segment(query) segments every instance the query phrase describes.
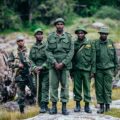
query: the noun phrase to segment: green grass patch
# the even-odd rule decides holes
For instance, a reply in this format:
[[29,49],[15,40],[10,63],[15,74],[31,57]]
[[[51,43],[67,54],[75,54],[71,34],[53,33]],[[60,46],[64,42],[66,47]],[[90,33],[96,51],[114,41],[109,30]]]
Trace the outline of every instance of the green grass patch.
[[105,115],[110,115],[111,116],[120,118],[120,109],[118,109],[112,108],[110,111],[105,113]]

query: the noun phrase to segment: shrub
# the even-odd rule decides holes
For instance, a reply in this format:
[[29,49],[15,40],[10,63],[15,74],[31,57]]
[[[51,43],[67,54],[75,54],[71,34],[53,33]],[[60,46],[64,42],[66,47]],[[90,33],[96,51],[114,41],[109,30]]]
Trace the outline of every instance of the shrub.
[[94,16],[94,17],[101,18],[108,18],[120,20],[120,11],[117,9],[112,7],[105,6],[101,7],[101,8]]

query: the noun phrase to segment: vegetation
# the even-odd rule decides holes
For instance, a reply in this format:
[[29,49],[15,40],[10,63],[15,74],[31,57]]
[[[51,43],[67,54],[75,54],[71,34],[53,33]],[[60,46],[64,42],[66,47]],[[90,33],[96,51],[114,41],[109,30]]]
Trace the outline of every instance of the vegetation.
[[[7,30],[9,29],[13,31],[21,31],[21,29],[25,28],[32,29],[30,28],[35,29],[39,24],[43,24],[48,25],[52,24],[55,18],[59,17],[63,17],[66,21],[67,24],[71,24],[73,20],[75,17],[76,16],[81,17],[79,16],[86,17],[90,17],[94,15],[97,17],[101,18],[105,18],[108,17],[116,19],[120,19],[119,14],[120,1],[118,0],[110,0],[112,1],[106,0],[91,0],[93,1],[87,0],[59,0],[61,1],[55,0],[11,0],[1,0],[0,3],[0,31]],[[105,4],[105,8],[104,6]]]

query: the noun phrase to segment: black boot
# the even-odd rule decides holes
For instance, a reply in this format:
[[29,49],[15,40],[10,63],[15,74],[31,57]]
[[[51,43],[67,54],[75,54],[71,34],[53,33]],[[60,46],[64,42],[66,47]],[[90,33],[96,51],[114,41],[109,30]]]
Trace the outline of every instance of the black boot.
[[49,111],[48,104],[48,102],[45,102],[45,107],[46,111]]
[[20,105],[19,107],[21,115],[22,114],[24,114],[24,105]]
[[80,112],[81,107],[80,106],[80,101],[76,101],[76,106],[74,110],[74,112]]
[[96,112],[99,114],[103,114],[104,112],[104,104],[102,102],[100,105],[100,109]]
[[105,106],[105,110],[107,113],[110,109],[110,104],[106,104]]
[[69,113],[66,108],[66,102],[63,102],[62,105],[62,114],[64,115],[68,115]]
[[40,107],[40,113],[46,113],[47,112],[45,108],[45,102],[41,102]]
[[57,108],[56,104],[58,103],[54,102],[52,104],[52,108],[50,110],[49,114],[57,114]]
[[92,113],[92,111],[89,106],[89,103],[87,102],[86,101],[84,109],[86,113]]

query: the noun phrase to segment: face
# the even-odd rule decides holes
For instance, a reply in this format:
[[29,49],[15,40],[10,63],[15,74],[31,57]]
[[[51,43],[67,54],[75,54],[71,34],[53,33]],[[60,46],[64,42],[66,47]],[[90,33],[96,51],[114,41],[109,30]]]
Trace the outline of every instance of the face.
[[58,32],[62,32],[64,28],[64,23],[60,22],[57,22],[59,23],[55,23],[57,24],[55,25]]
[[18,48],[19,47],[23,47],[25,42],[23,41],[25,40],[21,40],[17,41]]
[[85,33],[82,31],[78,31],[77,33],[78,39],[79,39],[83,40],[85,37]]
[[101,40],[106,40],[108,35],[108,33],[100,33],[100,36]]
[[37,32],[35,35],[36,40],[38,41],[42,41],[43,39],[43,33],[41,32]]

